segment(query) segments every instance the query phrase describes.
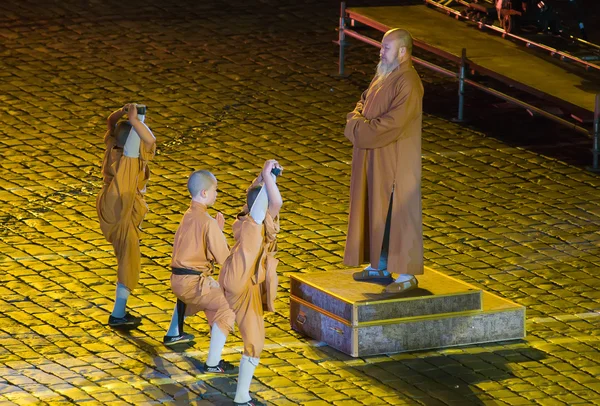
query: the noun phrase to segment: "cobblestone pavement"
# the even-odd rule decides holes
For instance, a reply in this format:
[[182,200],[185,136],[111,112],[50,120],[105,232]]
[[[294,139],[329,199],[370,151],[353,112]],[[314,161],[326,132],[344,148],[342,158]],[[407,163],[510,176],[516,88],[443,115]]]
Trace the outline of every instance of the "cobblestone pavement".
[[[370,46],[354,44],[349,50],[349,78],[336,77],[337,48],[334,43],[339,3],[329,0],[202,1],[6,0],[0,3],[0,281],[0,405],[72,403],[86,405],[231,404],[236,378],[203,375],[198,371],[208,348],[208,329],[203,317],[188,318],[188,330],[198,337],[194,345],[174,352],[161,344],[175,300],[168,283],[172,237],[188,201],[184,190],[187,176],[194,168],[209,167],[218,175],[220,194],[215,208],[226,214],[228,235],[245,188],[265,158],[278,157],[286,169],[280,184],[285,201],[280,239],[280,287],[276,313],[267,314],[267,344],[251,390],[272,405],[477,405],[600,405],[600,272],[600,178],[581,168],[590,157],[574,158],[568,152],[589,149],[589,140],[516,112],[510,114],[484,106],[481,95],[470,95],[470,107],[489,111],[479,125],[458,125],[449,120],[454,109],[455,85],[421,69],[426,90],[423,142],[423,196],[426,265],[527,306],[527,340],[442,350],[354,359],[290,331],[288,319],[290,273],[340,270],[346,229],[351,148],[342,135],[344,118],[368,83],[378,54]],[[95,197],[101,184],[102,137],[106,115],[130,100],[149,105],[147,121],[157,136],[159,148],[147,196],[150,211],[144,223],[143,268],[140,285],[129,300],[134,311],[144,317],[142,326],[128,334],[116,333],[105,325],[114,297],[115,259],[96,222]],[[242,341],[236,331],[226,349],[226,360],[238,363]],[[516,117],[518,124],[509,124],[506,117]],[[511,128],[504,138],[497,130]]]

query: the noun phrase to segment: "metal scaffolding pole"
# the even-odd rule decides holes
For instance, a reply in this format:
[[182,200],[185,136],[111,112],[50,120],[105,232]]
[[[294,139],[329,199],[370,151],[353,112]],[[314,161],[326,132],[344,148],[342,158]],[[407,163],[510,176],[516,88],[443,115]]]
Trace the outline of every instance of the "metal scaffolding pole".
[[593,172],[600,173],[599,161],[600,149],[600,94],[597,94],[595,100],[595,108],[593,126],[592,134],[593,138],[593,148],[592,150],[593,162],[592,166],[587,168],[589,170]]
[[345,2],[341,2],[340,10],[339,27],[338,32],[339,38],[338,36],[339,50],[339,75],[342,76],[344,75],[344,68],[345,46],[345,22],[346,6]]

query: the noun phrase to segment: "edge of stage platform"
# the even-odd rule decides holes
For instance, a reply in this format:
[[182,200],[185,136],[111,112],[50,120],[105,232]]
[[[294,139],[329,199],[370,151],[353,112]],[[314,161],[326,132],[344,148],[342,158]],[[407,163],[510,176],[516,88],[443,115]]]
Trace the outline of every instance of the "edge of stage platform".
[[426,267],[424,275],[418,276],[419,289],[394,296],[380,294],[384,286],[378,284],[354,281],[351,274],[361,269],[352,269],[330,272],[316,272],[291,276],[290,311],[291,327],[302,334],[321,341],[353,357],[458,346],[519,339],[525,338],[525,307],[434,270]]
[[481,310],[482,296],[482,290],[433,270],[426,268],[425,273],[418,276],[419,287],[404,294],[391,295],[382,293],[384,285],[373,283],[355,281],[352,277],[353,273],[362,270],[357,268],[330,272],[318,272],[292,276],[290,293],[292,297],[306,301],[322,309],[350,322],[354,327],[364,322],[404,317],[411,317],[469,310]]

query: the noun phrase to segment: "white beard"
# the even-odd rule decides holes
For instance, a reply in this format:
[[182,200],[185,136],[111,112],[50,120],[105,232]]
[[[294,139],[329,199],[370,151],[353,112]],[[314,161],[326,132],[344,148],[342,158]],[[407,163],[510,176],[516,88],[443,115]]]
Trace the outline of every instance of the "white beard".
[[379,78],[384,79],[395,69],[399,66],[399,62],[397,60],[393,61],[390,65],[382,60],[381,59],[377,66],[377,70],[376,75]]

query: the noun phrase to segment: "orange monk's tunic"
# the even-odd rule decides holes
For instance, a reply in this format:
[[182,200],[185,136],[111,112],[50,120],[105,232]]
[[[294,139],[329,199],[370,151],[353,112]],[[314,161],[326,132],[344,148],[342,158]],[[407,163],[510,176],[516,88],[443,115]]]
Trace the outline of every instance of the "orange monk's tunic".
[[276,271],[278,260],[274,257],[277,251],[276,236],[279,231],[279,215],[274,219],[267,213],[262,225],[257,224],[246,211],[234,222],[233,231],[236,242],[220,273],[219,282],[224,289],[227,300],[235,313],[238,326],[244,342],[244,354],[258,359],[264,347],[265,335],[263,310],[273,311],[278,280]]
[[381,81],[373,80],[352,112],[348,114],[345,135],[353,144],[348,230],[343,263],[352,266],[357,266],[368,261],[376,268],[379,264],[388,210],[392,198],[389,244],[387,264],[390,273],[419,275],[423,273],[423,249],[421,195],[421,144],[423,88],[420,77],[408,60],[403,63],[386,78]]
[[101,229],[108,242],[112,243],[118,264],[118,282],[124,285],[131,291],[137,286],[141,269],[141,256],[139,242],[142,222],[148,210],[144,197],[147,182],[150,175],[148,164],[154,157],[156,148],[155,142],[149,147],[141,140],[139,158],[125,157],[121,148],[117,147],[115,135],[112,130],[108,130],[105,136],[106,149],[103,161],[102,170],[104,184],[97,198],[96,207]]
[[235,316],[228,303],[221,287],[211,287],[209,279],[213,273],[215,262],[223,265],[229,254],[229,248],[225,237],[214,218],[210,216],[205,205],[192,201],[190,207],[186,212],[175,235],[171,267],[180,268],[202,272],[202,275],[178,275],[172,274],[171,279],[172,290],[177,297],[187,305],[185,315],[189,316],[201,311],[205,312],[208,323],[212,328],[214,322],[226,336],[234,327]]

